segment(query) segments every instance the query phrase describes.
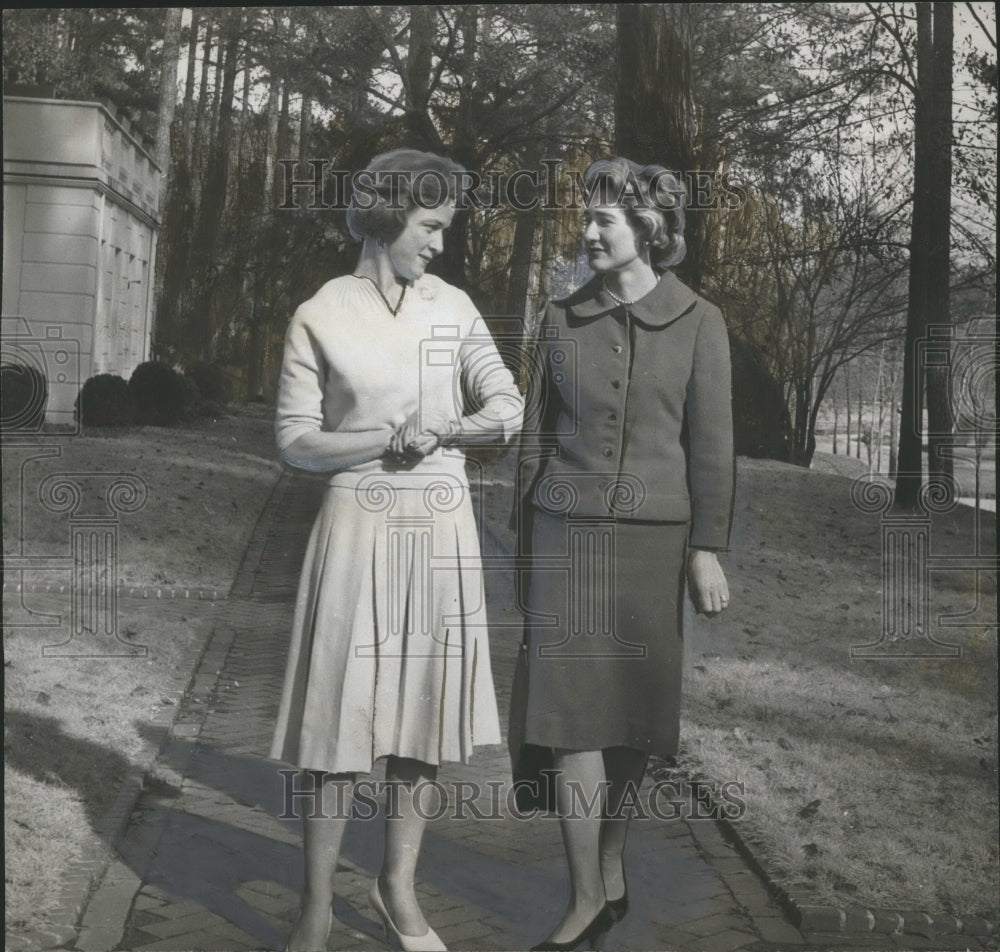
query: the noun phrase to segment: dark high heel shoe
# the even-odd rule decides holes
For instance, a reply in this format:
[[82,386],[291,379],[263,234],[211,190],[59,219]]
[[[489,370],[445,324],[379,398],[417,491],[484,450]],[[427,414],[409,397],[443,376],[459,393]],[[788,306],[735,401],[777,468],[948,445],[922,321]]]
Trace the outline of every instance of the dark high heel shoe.
[[582,946],[592,948],[610,929],[615,921],[607,903],[593,920],[573,939],[561,942],[546,941],[532,947],[530,952],[572,952]]
[[606,907],[610,912],[613,922],[617,923],[624,918],[628,910],[629,905],[627,881],[623,869],[623,882],[624,890],[622,896],[616,899],[607,901]]

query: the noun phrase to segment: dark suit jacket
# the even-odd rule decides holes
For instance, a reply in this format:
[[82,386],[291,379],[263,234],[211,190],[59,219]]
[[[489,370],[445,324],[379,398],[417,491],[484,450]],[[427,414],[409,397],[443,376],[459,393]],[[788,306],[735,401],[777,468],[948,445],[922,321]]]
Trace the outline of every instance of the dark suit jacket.
[[568,515],[662,522],[691,522],[690,544],[697,548],[726,549],[731,525],[734,481],[730,359],[726,327],[720,310],[694,293],[668,271],[648,295],[625,308],[609,297],[597,277],[571,296],[548,306],[529,368],[529,388],[519,464],[519,504]]

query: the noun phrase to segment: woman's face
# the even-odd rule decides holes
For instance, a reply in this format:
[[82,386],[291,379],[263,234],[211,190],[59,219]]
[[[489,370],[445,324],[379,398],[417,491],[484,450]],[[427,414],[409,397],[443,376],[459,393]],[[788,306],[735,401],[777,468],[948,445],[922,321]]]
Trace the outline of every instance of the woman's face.
[[400,277],[409,281],[416,280],[424,274],[429,263],[443,251],[443,232],[450,224],[455,212],[454,204],[446,204],[436,208],[413,208],[409,213],[405,224],[399,235],[385,247],[395,273]]
[[640,258],[635,234],[626,217],[625,209],[617,205],[594,204],[589,206],[585,214],[583,239],[588,255],[590,267],[597,272],[610,272],[623,270]]

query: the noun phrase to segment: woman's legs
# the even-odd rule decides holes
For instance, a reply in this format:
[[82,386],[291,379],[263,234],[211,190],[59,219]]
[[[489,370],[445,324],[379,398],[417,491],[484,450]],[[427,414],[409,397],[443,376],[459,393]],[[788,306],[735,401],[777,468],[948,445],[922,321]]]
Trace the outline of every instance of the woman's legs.
[[604,763],[608,784],[605,817],[601,825],[599,847],[601,872],[607,899],[618,899],[626,893],[622,860],[630,816],[629,803],[625,798],[635,796],[642,781],[648,757],[645,752],[626,747],[612,747],[604,750]]
[[571,895],[567,911],[549,937],[550,942],[566,942],[580,934],[602,909],[606,901],[605,888],[601,878],[599,843],[606,789],[605,765],[601,751],[574,751],[557,749],[555,753],[556,793],[562,833],[569,867]]
[[303,820],[304,854],[304,888],[299,916],[289,937],[286,948],[290,952],[308,952],[325,949],[331,923],[334,880],[344,832],[353,801],[354,774],[328,774],[311,770],[316,788],[323,795],[311,804],[307,798],[302,801],[304,811]]
[[439,809],[437,802],[431,802],[426,789],[422,799],[420,793],[421,785],[434,783],[438,767],[417,760],[391,756],[386,766],[386,781],[395,786],[387,795],[384,862],[378,879],[380,893],[395,926],[406,936],[423,936],[429,927],[420,909],[414,890],[415,872],[426,822],[427,811]]
[[615,747],[600,751],[582,751],[556,750],[554,761],[557,803],[570,874],[571,897],[567,910],[547,941],[556,943],[569,941],[579,935],[602,909],[608,898],[617,899],[625,893],[622,858],[628,827],[629,815],[627,795],[639,789],[647,761],[646,753],[626,747]]

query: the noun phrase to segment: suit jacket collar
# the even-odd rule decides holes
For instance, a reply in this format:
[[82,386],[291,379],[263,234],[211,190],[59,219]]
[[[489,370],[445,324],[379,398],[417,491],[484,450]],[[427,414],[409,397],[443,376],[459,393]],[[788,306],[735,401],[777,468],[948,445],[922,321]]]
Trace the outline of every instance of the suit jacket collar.
[[[663,273],[655,287],[643,297],[629,306],[630,313],[644,325],[655,327],[665,326],[689,311],[697,303],[697,296],[670,271]],[[579,320],[588,320],[622,308],[604,289],[602,277],[598,275],[576,292],[558,303],[566,307],[569,315]]]

